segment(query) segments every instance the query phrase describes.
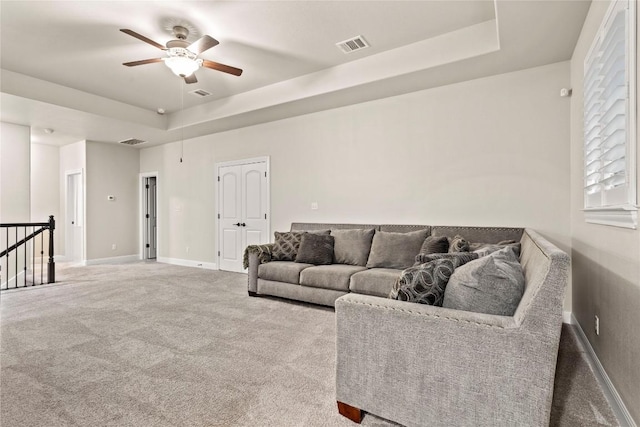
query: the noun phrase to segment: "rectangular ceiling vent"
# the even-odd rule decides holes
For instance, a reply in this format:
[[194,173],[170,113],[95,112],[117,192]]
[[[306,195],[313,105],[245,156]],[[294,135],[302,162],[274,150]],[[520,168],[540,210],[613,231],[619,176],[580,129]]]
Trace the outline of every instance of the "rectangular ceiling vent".
[[136,145],[141,144],[147,142],[142,140],[134,138],[130,138],[125,140],[119,141],[119,143],[134,146],[132,145]]
[[199,89],[189,92],[191,94],[198,97],[205,97],[210,96],[213,94],[203,89]]
[[336,43],[336,46],[342,50],[345,54],[364,49],[370,46],[362,36],[356,36],[356,37],[340,42]]

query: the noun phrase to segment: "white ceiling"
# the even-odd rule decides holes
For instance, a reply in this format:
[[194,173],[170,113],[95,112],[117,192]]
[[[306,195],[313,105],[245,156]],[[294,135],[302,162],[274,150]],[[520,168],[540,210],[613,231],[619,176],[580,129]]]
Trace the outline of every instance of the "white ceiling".
[[[1,120],[32,126],[34,142],[63,144],[83,139],[111,142],[133,137],[150,141],[142,147],[367,100],[569,59],[588,10],[589,1],[484,1],[49,1],[1,1],[0,6]],[[182,25],[192,29],[189,42],[207,33],[221,42],[200,57],[244,69],[240,78],[204,68],[197,71],[198,84],[186,85],[161,63],[128,68],[121,63],[164,56],[162,51],[120,32],[119,28],[129,28],[162,44],[171,39],[171,26]],[[363,35],[372,47],[345,56],[334,43],[359,35]],[[214,94],[201,99],[187,93],[198,88]],[[157,107],[168,111],[164,116],[156,114]],[[55,129],[53,134],[44,134],[43,128]]]

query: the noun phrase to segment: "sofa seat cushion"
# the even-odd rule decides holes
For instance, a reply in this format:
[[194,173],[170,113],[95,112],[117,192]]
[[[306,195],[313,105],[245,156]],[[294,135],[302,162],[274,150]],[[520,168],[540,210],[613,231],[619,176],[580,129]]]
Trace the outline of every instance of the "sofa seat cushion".
[[261,279],[273,281],[297,284],[299,283],[300,275],[301,271],[313,266],[312,264],[298,263],[291,261],[273,261],[268,263],[259,265],[258,270],[258,277]]
[[300,275],[300,284],[304,286],[337,290],[348,291],[351,276],[356,273],[365,270],[365,267],[342,264],[332,264],[330,265],[314,266],[304,269]]
[[396,281],[400,276],[403,271],[399,269],[383,268],[373,268],[354,274],[351,278],[349,287],[350,291],[355,293],[382,297],[387,298]]

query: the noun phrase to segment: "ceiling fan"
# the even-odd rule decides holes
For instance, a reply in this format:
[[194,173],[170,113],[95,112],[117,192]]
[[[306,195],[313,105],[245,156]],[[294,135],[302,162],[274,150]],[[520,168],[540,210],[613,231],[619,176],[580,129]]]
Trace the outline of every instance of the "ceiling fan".
[[156,58],[122,63],[126,66],[135,66],[159,62],[163,62],[177,75],[184,78],[185,82],[189,84],[198,82],[194,72],[201,67],[213,69],[237,76],[241,75],[244,70],[216,62],[198,58],[199,54],[219,44],[217,40],[207,35],[205,35],[191,44],[186,41],[189,31],[188,29],[182,26],[173,26],[173,32],[176,39],[168,41],[165,47],[158,43],[148,38],[129,29],[120,29],[120,31],[138,39],[166,52],[167,56],[163,58]]

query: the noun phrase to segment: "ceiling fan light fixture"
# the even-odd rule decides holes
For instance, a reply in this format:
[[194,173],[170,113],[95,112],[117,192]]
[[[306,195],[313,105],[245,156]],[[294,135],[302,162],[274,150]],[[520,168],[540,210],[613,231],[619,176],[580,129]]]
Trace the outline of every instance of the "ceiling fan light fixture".
[[185,56],[175,56],[164,59],[166,65],[170,68],[172,72],[178,76],[185,77],[192,75],[200,66],[199,60],[192,59]]

